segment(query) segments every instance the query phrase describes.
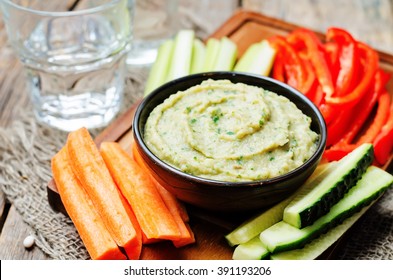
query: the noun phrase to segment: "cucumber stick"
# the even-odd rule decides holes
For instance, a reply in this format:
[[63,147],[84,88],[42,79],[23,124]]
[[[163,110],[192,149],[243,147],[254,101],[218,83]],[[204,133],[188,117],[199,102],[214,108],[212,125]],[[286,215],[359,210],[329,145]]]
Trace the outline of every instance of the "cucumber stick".
[[328,213],[317,220],[311,225],[301,229],[295,227],[283,221],[277,223],[264,231],[259,235],[262,242],[268,249],[272,253],[300,248],[323,233],[344,221],[347,218],[353,215],[374,200],[384,191],[393,184],[393,176],[387,172],[374,166],[370,166],[355,186],[351,188],[348,192],[337,204],[333,205]]
[[364,213],[368,210],[369,206],[368,207],[364,207],[361,211],[348,218],[341,224],[331,229],[327,232],[319,237],[306,244],[303,248],[280,252],[275,254],[270,255],[270,259],[277,260],[312,260],[317,258],[323,253],[339,239]]
[[232,259],[237,260],[259,260],[264,259],[268,257],[270,253],[267,248],[263,244],[258,236],[257,236],[245,243],[241,244],[235,248]]
[[319,182],[331,172],[334,168],[335,162],[328,163],[319,165],[313,173],[301,187],[299,190],[286,199],[268,209],[262,213],[246,221],[239,226],[228,234],[225,237],[228,243],[232,246],[245,243],[249,241],[260,234],[264,230],[276,223],[282,220],[283,212],[285,208],[299,191],[303,189],[310,189]]
[[332,173],[325,177],[323,181],[310,190],[306,190],[298,194],[289,204],[284,210],[283,219],[285,222],[295,227],[300,228],[306,227],[314,223],[320,217],[329,212],[330,208],[341,199],[350,188],[355,185],[367,168],[372,163],[373,157],[373,148],[372,144],[363,144],[350,153],[339,161],[335,169]]

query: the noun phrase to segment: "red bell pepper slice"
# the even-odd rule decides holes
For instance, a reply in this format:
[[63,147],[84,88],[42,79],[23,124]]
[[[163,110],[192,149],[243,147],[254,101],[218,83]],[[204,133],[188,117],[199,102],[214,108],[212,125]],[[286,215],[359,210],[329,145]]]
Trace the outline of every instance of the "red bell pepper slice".
[[366,132],[361,136],[357,142],[357,143],[361,144],[362,143],[372,143],[375,139],[378,134],[381,130],[386,121],[389,116],[389,109],[391,101],[389,93],[386,91],[379,97],[378,102],[378,106],[377,111],[372,123],[371,124],[368,128]]
[[324,118],[325,121],[328,126],[335,118],[337,114],[336,106],[334,106],[330,104],[326,104],[326,101],[319,106],[319,109]]
[[[385,91],[385,87],[390,77],[390,75],[379,69],[375,76],[374,89],[368,92],[356,106],[352,110],[348,110],[348,113],[341,113],[345,115],[338,121],[334,123],[338,125],[332,129],[328,127],[328,138],[330,143],[332,137],[339,137],[334,133],[341,133],[345,130],[340,126],[340,122],[344,123],[350,118],[356,114],[356,118],[350,123],[344,136],[339,140],[335,139],[336,143],[325,150],[324,157],[328,160],[338,160],[363,143],[369,142],[373,142],[373,139],[377,137],[379,131],[382,131],[381,127],[389,116],[390,95]],[[370,115],[377,101],[378,99],[378,109],[371,124],[364,135],[357,140],[355,144],[351,144],[352,140],[356,137],[358,133],[364,125],[367,119]],[[382,140],[383,142],[387,140]]]
[[282,82],[285,82],[284,65],[284,56],[282,52],[278,52],[276,55],[273,66],[272,76],[273,78]]
[[315,73],[324,93],[328,96],[332,96],[334,92],[334,87],[331,73],[327,62],[324,53],[320,50],[324,48],[323,47],[321,42],[316,35],[316,34],[309,30],[305,29],[297,29],[288,35],[287,40],[292,44],[296,45],[300,45],[304,44],[306,53],[313,66]]
[[[276,49],[279,56],[282,55],[283,59],[284,67],[284,72],[285,82],[289,85],[297,89],[303,93],[303,85],[305,78],[305,72],[302,64],[300,58],[294,48],[288,43],[284,37],[278,35],[268,39],[269,43]],[[276,76],[281,80],[282,75],[277,73],[276,72]],[[275,71],[282,72],[279,68]],[[276,67],[281,67],[280,64]],[[282,63],[279,60],[278,63]]]
[[335,111],[336,116],[335,117],[330,123],[327,127],[327,139],[326,143],[327,147],[333,146],[334,145],[341,140],[345,133],[345,132],[349,130],[351,121],[353,118],[353,114],[352,110],[348,109],[345,110]]
[[348,31],[336,27],[332,27],[327,30],[326,37],[327,41],[333,41],[338,43],[339,51],[339,69],[335,86],[335,91],[334,96],[342,96],[346,94],[353,89],[357,80],[357,70],[358,72],[360,58],[356,40],[352,36]]
[[340,96],[326,96],[326,101],[328,104],[347,105],[351,106],[358,102],[364,94],[365,94],[372,83],[373,79],[378,68],[378,64],[379,58],[377,52],[370,47],[358,41],[357,45],[360,53],[360,57],[364,59],[363,66],[364,64],[362,78],[355,88],[347,94]]
[[[374,80],[374,87],[368,91],[354,107],[343,110],[337,110],[337,115],[333,121],[328,125],[327,130],[328,131],[327,146],[332,146],[339,142],[342,142],[339,144],[349,144],[355,137],[369,116],[379,97],[383,91],[387,81],[387,75],[380,69],[375,75]],[[352,117],[356,115],[356,118]]]
[[343,138],[344,143],[351,143],[358,133],[364,124],[371,113],[380,96],[383,92],[387,83],[391,76],[385,72],[380,68],[376,73],[374,81],[374,90],[366,94],[369,96],[365,96],[355,107],[352,111],[357,114],[353,121],[350,129]]
[[325,55],[332,78],[333,85],[334,83],[335,85],[337,78],[340,68],[340,49],[338,43],[336,42],[330,41],[332,42],[326,42],[324,45]]
[[317,90],[318,88],[318,81],[312,65],[310,61],[305,57],[305,55],[300,53],[299,56],[305,72],[305,80],[304,80],[302,85],[301,90],[314,104],[318,106],[320,102],[319,98],[321,94],[318,94]]
[[344,144],[346,145],[341,145],[337,147],[332,148],[325,150],[324,155],[323,153],[323,158],[328,161],[337,161],[339,160],[355,149],[357,146],[353,144]]
[[375,139],[373,143],[374,147],[374,150],[375,160],[378,164],[382,165],[386,164],[386,163],[391,156],[392,158],[393,146],[393,102],[391,102],[390,111],[388,119],[384,126],[382,127],[381,131]]

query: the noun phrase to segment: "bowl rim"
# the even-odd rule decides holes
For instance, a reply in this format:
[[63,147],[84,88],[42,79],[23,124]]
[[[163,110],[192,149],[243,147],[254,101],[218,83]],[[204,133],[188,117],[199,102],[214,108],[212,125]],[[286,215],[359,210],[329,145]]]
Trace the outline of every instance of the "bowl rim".
[[[284,83],[273,78],[256,74],[236,71],[211,71],[188,75],[170,81],[160,86],[151,92],[148,96],[144,97],[142,101],[138,106],[135,112],[132,125],[134,138],[136,142],[147,156],[156,164],[175,175],[197,184],[198,188],[209,187],[222,187],[229,188],[246,187],[255,188],[259,186],[267,187],[265,186],[289,179],[300,172],[308,166],[320,160],[326,146],[327,134],[327,129],[326,124],[321,112],[315,104],[303,94],[294,88]],[[313,155],[306,161],[296,168],[284,174],[271,178],[252,181],[238,181],[234,182],[217,180],[205,178],[186,173],[162,160],[153,153],[147,146],[143,138],[142,133],[139,128],[139,123],[141,118],[141,114],[146,105],[158,94],[162,91],[175,85],[191,80],[201,78],[200,82],[189,86],[189,88],[202,82],[210,78],[215,80],[224,79],[231,77],[240,76],[247,78],[261,79],[274,84],[285,89],[292,94],[296,95],[299,99],[312,109],[316,116],[318,125],[321,129],[317,148]]]

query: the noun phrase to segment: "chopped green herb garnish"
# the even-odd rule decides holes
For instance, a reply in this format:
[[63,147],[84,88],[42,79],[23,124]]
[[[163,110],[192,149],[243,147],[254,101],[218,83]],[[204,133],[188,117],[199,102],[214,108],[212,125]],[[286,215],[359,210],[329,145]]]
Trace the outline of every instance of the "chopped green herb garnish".
[[193,124],[198,120],[194,118],[192,119],[191,119],[190,123]]
[[227,131],[226,134],[229,135],[234,135],[235,133],[231,131]]

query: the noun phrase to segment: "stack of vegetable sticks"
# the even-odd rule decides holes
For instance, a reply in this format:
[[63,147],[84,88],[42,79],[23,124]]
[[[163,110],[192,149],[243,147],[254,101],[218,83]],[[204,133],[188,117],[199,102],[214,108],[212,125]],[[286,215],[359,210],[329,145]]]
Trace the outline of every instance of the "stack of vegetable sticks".
[[118,143],[110,142],[103,142],[99,150],[85,127],[69,133],[66,145],[52,158],[52,171],[61,199],[83,242],[92,259],[140,259],[143,244],[165,240],[170,240],[177,248],[196,242],[193,233],[188,224],[188,216],[186,210],[178,200],[155,181],[146,170],[146,167],[139,165],[135,158],[126,153]]
[[237,55],[237,47],[235,43],[226,37],[220,39],[212,38],[207,40],[206,45],[198,38],[196,38],[193,30],[180,30],[177,34],[174,39],[169,39],[162,44],[159,48],[156,60],[152,67],[147,80],[144,94],[147,95],[166,82],[191,74],[213,71],[231,71],[234,67]]

